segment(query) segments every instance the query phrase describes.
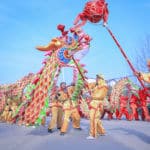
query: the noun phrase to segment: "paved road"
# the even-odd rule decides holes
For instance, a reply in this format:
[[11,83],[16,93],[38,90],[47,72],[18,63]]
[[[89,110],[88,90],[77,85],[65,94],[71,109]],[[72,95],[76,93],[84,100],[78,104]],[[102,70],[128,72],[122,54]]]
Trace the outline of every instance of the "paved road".
[[88,136],[88,120],[82,119],[81,122],[82,131],[77,131],[73,129],[72,130],[71,124],[68,131],[68,132],[69,133],[64,136],[60,136],[58,131],[56,130],[53,134],[49,134],[47,131],[47,125],[44,127],[32,128],[34,127],[26,127],[14,125],[10,125],[5,123],[0,123],[0,150],[61,150],[103,150],[117,150],[150,150],[150,122],[136,121],[129,122],[129,121],[124,120],[118,121],[120,120],[114,120],[110,121],[106,120],[103,120],[103,124],[106,130],[107,130],[107,134],[106,136],[102,136],[95,140],[86,140],[86,136]]

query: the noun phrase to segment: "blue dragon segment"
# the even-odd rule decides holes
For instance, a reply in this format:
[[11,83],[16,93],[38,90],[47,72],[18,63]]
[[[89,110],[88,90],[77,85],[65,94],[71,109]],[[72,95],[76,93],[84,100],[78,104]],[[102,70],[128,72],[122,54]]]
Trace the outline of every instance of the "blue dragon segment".
[[63,47],[58,50],[57,54],[58,60],[59,58],[60,63],[64,64],[68,64],[71,60],[71,54],[70,56],[69,51],[72,51],[77,49],[78,47],[78,37],[79,39],[78,35],[74,36],[73,34],[73,37],[68,36],[66,39],[66,42],[69,47],[67,48],[68,47]]
[[64,64],[68,64],[71,60],[68,56],[67,58],[66,56],[68,52],[68,49],[64,47],[62,48],[58,51],[57,56],[60,62]]

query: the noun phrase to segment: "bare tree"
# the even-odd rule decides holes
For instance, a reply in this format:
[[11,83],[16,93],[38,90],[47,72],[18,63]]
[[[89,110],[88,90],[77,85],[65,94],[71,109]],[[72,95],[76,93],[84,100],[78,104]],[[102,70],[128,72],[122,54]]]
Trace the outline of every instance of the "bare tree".
[[150,35],[147,35],[142,43],[142,45],[140,49],[136,50],[136,55],[135,62],[136,60],[135,64],[136,68],[140,71],[147,72],[148,70],[147,64],[147,60],[150,59]]

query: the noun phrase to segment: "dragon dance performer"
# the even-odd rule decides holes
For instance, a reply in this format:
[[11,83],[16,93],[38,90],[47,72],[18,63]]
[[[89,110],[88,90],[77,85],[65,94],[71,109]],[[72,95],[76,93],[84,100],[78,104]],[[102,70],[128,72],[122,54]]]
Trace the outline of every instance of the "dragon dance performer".
[[138,74],[141,80],[142,80],[148,83],[149,85],[150,83],[150,60],[147,61],[147,65],[149,72],[148,73],[144,73],[140,72]]
[[11,121],[11,117],[12,115],[10,111],[10,106],[7,104],[4,109],[4,110],[0,116],[0,120],[8,123]]
[[88,135],[87,139],[93,139],[97,138],[98,134],[103,135],[105,135],[105,130],[102,125],[102,123],[100,119],[103,111],[103,101],[107,94],[108,88],[106,83],[104,79],[101,75],[97,75],[96,84],[92,89],[91,92],[91,101],[89,105],[90,111],[89,109],[90,122],[90,126],[89,137]]
[[[140,100],[142,111],[142,120],[150,121],[150,117],[147,106],[147,97],[150,97],[149,90],[148,88],[143,88],[145,89],[140,89],[138,93],[140,98]],[[150,60],[147,61],[147,65],[149,72],[147,73],[145,73],[137,72],[137,74],[141,80],[145,81],[146,83],[150,84],[150,64]]]
[[[59,93],[59,88],[57,85],[55,88],[54,94],[55,93],[51,98],[52,102],[51,100],[51,109],[52,117],[48,128],[48,132],[51,133],[52,133],[54,128],[57,126],[57,129],[61,129],[62,121],[63,114],[62,105],[61,99],[59,98],[60,94]],[[59,84],[62,85],[62,84],[63,83]]]
[[[138,92],[138,90],[133,87],[130,83],[126,84],[126,87],[128,91],[127,90],[127,94],[129,102],[128,104],[128,100],[126,105],[127,107],[129,103],[130,107],[132,113],[130,114],[129,115],[129,111],[125,108],[128,113],[126,113],[126,118],[129,120],[133,120],[135,117],[135,120],[139,120],[138,112],[139,104],[139,97],[137,96]],[[127,117],[128,115],[128,119]]]
[[139,98],[134,94],[132,94],[130,100],[130,107],[132,111],[132,119],[136,118],[135,119],[135,120],[139,120],[138,112],[139,102]]
[[123,95],[122,93],[120,96],[120,105],[119,114],[117,115],[117,119],[121,120],[122,115],[124,114],[126,117],[126,119],[130,121],[131,120],[131,116],[128,111],[127,107],[128,103],[128,98],[129,100],[128,96]]
[[140,73],[139,75],[141,79],[142,80],[150,84],[150,72],[148,73]]
[[71,116],[73,128],[76,129],[81,130],[80,125],[80,116],[78,110],[78,103],[77,101],[73,101],[71,100],[71,96],[73,93],[75,87],[76,86],[72,85],[68,87],[67,87],[65,82],[63,82],[61,86],[61,89],[59,93],[60,93],[60,98],[63,102],[63,104],[64,118],[63,123],[61,129],[61,131],[60,135],[64,135],[67,131],[70,119]]
[[148,91],[144,89],[140,89],[138,93],[140,98],[140,102],[142,110],[142,120],[150,121],[150,117],[147,106],[147,97],[149,96],[150,97],[149,93],[146,92]]

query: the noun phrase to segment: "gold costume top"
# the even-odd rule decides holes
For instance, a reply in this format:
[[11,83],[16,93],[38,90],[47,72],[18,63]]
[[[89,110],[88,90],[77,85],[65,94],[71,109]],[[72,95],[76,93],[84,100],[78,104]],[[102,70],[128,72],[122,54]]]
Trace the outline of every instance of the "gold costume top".
[[91,90],[91,95],[93,100],[103,100],[107,94],[108,88],[106,83],[105,80],[101,79],[99,80],[98,81],[97,86],[95,83],[95,87]]
[[90,87],[90,88],[92,87],[91,91],[91,95],[92,99],[89,105],[89,108],[92,109],[100,109],[101,112],[103,108],[103,101],[107,94],[108,88],[106,83],[105,80],[101,79],[100,78],[96,84],[96,81],[94,85],[93,82]]
[[69,86],[68,89],[68,93],[70,97],[71,97],[75,89],[75,86]]
[[96,82],[90,82],[92,83],[88,83],[89,90],[90,89],[91,89],[95,88],[96,84]]
[[69,98],[68,90],[66,89],[64,90],[60,90],[59,93],[60,94],[59,99],[63,102],[67,101]]
[[148,73],[141,73],[141,74],[140,78],[144,81],[148,83],[150,83],[150,72]]
[[63,102],[63,109],[66,110],[68,109],[69,110],[73,108],[77,107],[78,102],[77,101],[73,101],[72,102],[71,97],[75,89],[75,86],[69,86],[66,90],[66,91],[61,90],[59,93],[60,93],[60,97],[59,97]]
[[78,106],[78,100],[74,101],[71,100],[71,97],[75,89],[75,86],[69,86],[68,89],[68,95],[69,93],[71,103],[69,104],[71,104],[73,108]]
[[60,95],[57,91],[57,93],[51,97],[51,105],[49,106],[54,107],[62,107],[62,98],[61,100]]

